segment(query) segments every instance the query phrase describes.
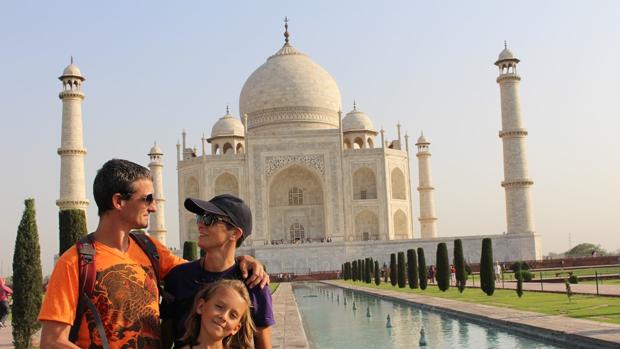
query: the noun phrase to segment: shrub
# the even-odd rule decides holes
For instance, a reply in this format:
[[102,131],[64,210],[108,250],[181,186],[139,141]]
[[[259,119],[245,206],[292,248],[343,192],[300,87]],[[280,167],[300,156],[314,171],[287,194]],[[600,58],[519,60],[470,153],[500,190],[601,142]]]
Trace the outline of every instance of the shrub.
[[528,282],[532,281],[533,277],[533,273],[532,273],[528,270],[519,270],[514,274],[515,278],[515,279],[520,280],[527,282]]
[[417,249],[418,255],[418,260],[419,282],[420,280],[419,285],[421,290],[425,290],[427,286],[428,280],[428,276],[424,251],[421,247]]
[[372,262],[370,258],[366,258],[365,263],[365,280],[363,280],[367,283],[371,283],[372,281],[373,267]]
[[414,249],[407,249],[407,277],[410,289],[417,289],[419,286],[418,265],[417,260],[417,255]]
[[349,280],[352,278],[351,271],[351,262],[348,262],[344,263],[344,278],[345,280]]
[[392,253],[390,255],[390,281],[392,286],[395,286],[397,283],[397,269],[396,258],[396,254]]
[[357,281],[358,279],[358,265],[357,267],[358,261],[356,260],[355,259],[352,263],[352,279],[353,281]]
[[87,234],[86,215],[85,211],[80,209],[69,209],[65,210],[59,211],[59,255],[61,255],[68,249],[74,245],[80,239]]
[[437,245],[436,262],[436,267],[437,271],[436,276],[438,288],[442,291],[448,290],[450,286],[450,267],[447,246],[445,243],[440,243]]
[[380,270],[378,261],[374,261],[374,281],[376,285],[380,285],[381,281],[380,276]]
[[490,238],[484,238],[482,241],[482,246],[480,268],[480,279],[481,289],[489,296],[493,294],[495,289],[495,277],[493,267],[493,257],[492,242]]
[[26,199],[24,212],[19,225],[14,249],[13,264],[13,292],[12,321],[13,329],[12,334],[15,347],[28,349],[32,348],[31,338],[40,327],[37,317],[42,301],[42,274],[39,239],[35,215],[34,199]]
[[398,284],[399,288],[404,288],[406,284],[405,271],[406,264],[405,261],[405,257],[404,252],[398,252]]
[[576,275],[570,275],[568,279],[568,281],[572,284],[578,284],[579,280],[578,276]]
[[511,270],[514,272],[515,272],[519,269],[519,265],[521,270],[529,270],[530,268],[528,264],[526,262],[522,261],[519,261],[512,263],[509,268]]
[[463,252],[462,242],[459,238],[454,241],[454,263],[456,271],[456,282],[459,292],[462,293],[465,288],[468,275],[465,268],[465,262]]
[[194,241],[185,241],[183,247],[183,258],[189,261],[192,261],[197,259],[197,243]]

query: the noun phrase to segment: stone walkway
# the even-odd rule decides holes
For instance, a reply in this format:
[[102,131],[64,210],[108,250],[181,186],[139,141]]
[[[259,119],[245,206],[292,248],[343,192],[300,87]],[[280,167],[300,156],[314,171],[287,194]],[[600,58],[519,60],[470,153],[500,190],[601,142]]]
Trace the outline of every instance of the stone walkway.
[[[11,323],[8,319],[5,324],[8,325],[4,328],[0,328],[0,348],[14,348],[12,334],[12,328]],[[33,342],[32,340],[33,345],[38,346],[39,344],[40,334],[38,331],[33,338]]]
[[388,290],[379,290],[361,286],[351,286],[342,282],[334,281],[323,281],[326,283],[339,287],[361,291],[383,298],[413,303],[423,308],[449,314],[501,328],[511,332],[518,332],[530,336],[534,335],[555,343],[572,348],[620,348],[620,325],[610,324],[586,320],[495,307],[452,300]]
[[276,324],[273,328],[272,343],[274,349],[295,349],[293,348],[305,349],[309,348],[305,332],[303,328],[301,317],[293,293],[291,283],[283,281],[273,295],[273,308]]

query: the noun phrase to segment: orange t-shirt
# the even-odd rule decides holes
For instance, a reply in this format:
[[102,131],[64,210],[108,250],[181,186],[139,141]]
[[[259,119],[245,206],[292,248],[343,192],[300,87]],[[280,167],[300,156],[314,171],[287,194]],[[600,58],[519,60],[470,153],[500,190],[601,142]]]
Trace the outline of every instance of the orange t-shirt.
[[[154,271],[148,257],[136,242],[130,238],[128,251],[124,253],[95,241],[96,255],[95,259],[96,277],[92,300],[97,308],[103,323],[110,348],[160,348],[161,342],[158,301],[159,297]],[[54,321],[73,325],[76,314],[78,299],[79,266],[76,247],[74,246],[65,252],[58,260],[49,281],[47,291],[38,317],[40,321]],[[96,347],[102,345],[91,310],[86,310],[82,320],[76,344],[83,348]],[[173,267],[186,261],[174,255],[164,246],[153,238],[160,257],[160,269],[162,280]]]

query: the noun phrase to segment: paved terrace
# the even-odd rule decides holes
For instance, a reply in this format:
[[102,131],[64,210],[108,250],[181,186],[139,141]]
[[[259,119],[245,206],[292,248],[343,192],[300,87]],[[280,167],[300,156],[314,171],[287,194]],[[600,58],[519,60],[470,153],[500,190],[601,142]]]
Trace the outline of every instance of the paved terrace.
[[542,338],[554,343],[572,348],[620,348],[620,325],[604,323],[558,316],[536,313],[463,302],[395,291],[374,289],[362,286],[353,286],[337,281],[323,281],[324,283],[340,287],[359,291],[377,296],[381,298],[416,304],[423,308],[444,313],[463,318],[476,322],[501,328],[510,332],[517,332],[524,335]]
[[[307,349],[309,348],[302,322],[292,290],[291,283],[281,283],[276,291],[273,295],[273,308],[276,324],[273,329],[272,341],[274,349]],[[9,320],[6,328],[0,328],[0,348],[13,348],[12,339],[12,328]],[[37,333],[33,338],[33,344],[38,345],[40,333]]]

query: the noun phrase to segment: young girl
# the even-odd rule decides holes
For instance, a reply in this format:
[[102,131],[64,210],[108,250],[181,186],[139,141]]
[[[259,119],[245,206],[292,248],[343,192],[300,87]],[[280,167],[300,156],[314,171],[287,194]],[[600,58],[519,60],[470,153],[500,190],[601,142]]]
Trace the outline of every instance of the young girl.
[[209,284],[199,291],[195,298],[194,305],[186,323],[186,332],[182,339],[183,342],[189,344],[183,348],[196,349],[203,349],[222,348],[226,349],[235,348],[244,349],[253,347],[253,336],[255,329],[250,313],[250,299],[245,285],[240,280],[221,280]]

